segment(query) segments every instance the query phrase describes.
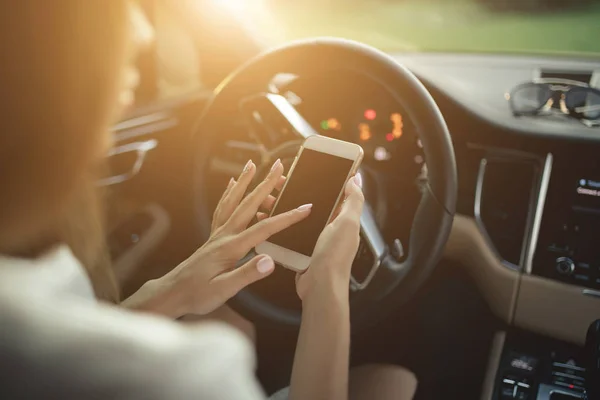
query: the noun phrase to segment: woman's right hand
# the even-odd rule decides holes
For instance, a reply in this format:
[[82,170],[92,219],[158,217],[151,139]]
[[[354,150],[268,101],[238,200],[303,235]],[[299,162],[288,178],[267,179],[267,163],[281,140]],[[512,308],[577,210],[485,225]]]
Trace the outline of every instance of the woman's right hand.
[[329,295],[333,294],[338,298],[346,299],[348,295],[351,269],[360,241],[360,219],[364,202],[364,196],[362,190],[362,180],[360,174],[348,181],[345,188],[345,200],[340,209],[339,213],[320,235],[313,253],[310,267],[302,274],[298,275],[296,284],[299,297],[304,302],[314,296]]
[[[244,196],[256,172],[255,166],[250,160],[237,181],[231,180],[214,213],[211,236],[206,243],[191,256],[153,285],[163,289],[167,292],[166,299],[154,299],[153,303],[164,308],[169,308],[166,313],[175,317],[187,314],[205,315],[215,310],[249,284],[268,276],[275,268],[274,262],[268,255],[258,255],[236,269],[236,264],[257,245],[265,241],[272,235],[306,218],[310,213],[311,205],[305,205],[293,210],[267,218],[258,211],[272,208],[275,198],[270,194],[276,189],[280,189],[285,179],[283,175],[284,166],[277,160],[267,177],[248,195]],[[261,221],[249,227],[250,223],[257,214]]]

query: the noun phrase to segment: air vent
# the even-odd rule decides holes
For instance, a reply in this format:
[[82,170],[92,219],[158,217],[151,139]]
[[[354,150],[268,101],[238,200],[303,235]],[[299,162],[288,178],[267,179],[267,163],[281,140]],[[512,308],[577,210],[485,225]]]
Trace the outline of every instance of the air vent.
[[483,233],[488,239],[500,258],[512,266],[517,267],[522,264],[522,258],[532,199],[537,171],[537,163],[532,160],[523,160],[515,158],[493,157],[487,157],[481,160],[477,183],[475,207],[475,217]]

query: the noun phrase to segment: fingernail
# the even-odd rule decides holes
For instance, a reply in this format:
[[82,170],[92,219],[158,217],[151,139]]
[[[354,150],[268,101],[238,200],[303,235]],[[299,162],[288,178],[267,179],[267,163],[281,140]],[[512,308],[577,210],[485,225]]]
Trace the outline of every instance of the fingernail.
[[265,256],[258,261],[257,265],[257,269],[259,273],[264,274],[269,272],[273,270],[274,268],[274,264],[273,260],[269,257]]
[[235,182],[236,181],[232,178],[230,178],[230,180],[227,186],[229,188],[231,188]]
[[362,188],[363,183],[362,178],[361,172],[357,173],[356,174],[354,177],[354,181],[357,186],[361,188]]
[[249,160],[246,164],[243,170],[243,173],[248,172],[252,164],[252,160]]
[[278,158],[272,166],[270,172],[272,173],[281,163],[280,158],[279,160]]
[[306,211],[311,209],[313,205],[314,204],[305,204],[300,206],[296,209],[299,211]]

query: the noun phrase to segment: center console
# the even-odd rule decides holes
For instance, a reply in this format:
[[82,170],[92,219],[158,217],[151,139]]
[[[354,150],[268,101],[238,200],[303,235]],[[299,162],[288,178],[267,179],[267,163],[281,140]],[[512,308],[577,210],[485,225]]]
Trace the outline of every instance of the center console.
[[569,158],[555,159],[545,202],[534,259],[531,272],[536,275],[594,289],[600,289],[600,162],[595,157],[588,159],[573,159]]
[[587,357],[584,348],[575,346],[543,337],[516,331],[503,335],[502,348],[498,360],[493,360],[496,366],[492,396],[492,400],[507,400],[511,399],[526,400],[573,400],[585,398]]

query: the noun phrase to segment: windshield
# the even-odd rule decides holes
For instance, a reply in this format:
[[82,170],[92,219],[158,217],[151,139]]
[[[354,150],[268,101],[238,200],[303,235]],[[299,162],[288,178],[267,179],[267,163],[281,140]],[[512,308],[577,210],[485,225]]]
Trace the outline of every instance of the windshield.
[[289,40],[314,36],[334,36],[357,40],[387,51],[499,52],[524,53],[582,53],[586,55],[600,55],[600,0],[299,0],[229,0],[238,4],[245,3],[244,12],[246,20],[260,8],[261,20],[255,27],[271,42],[281,43]]

